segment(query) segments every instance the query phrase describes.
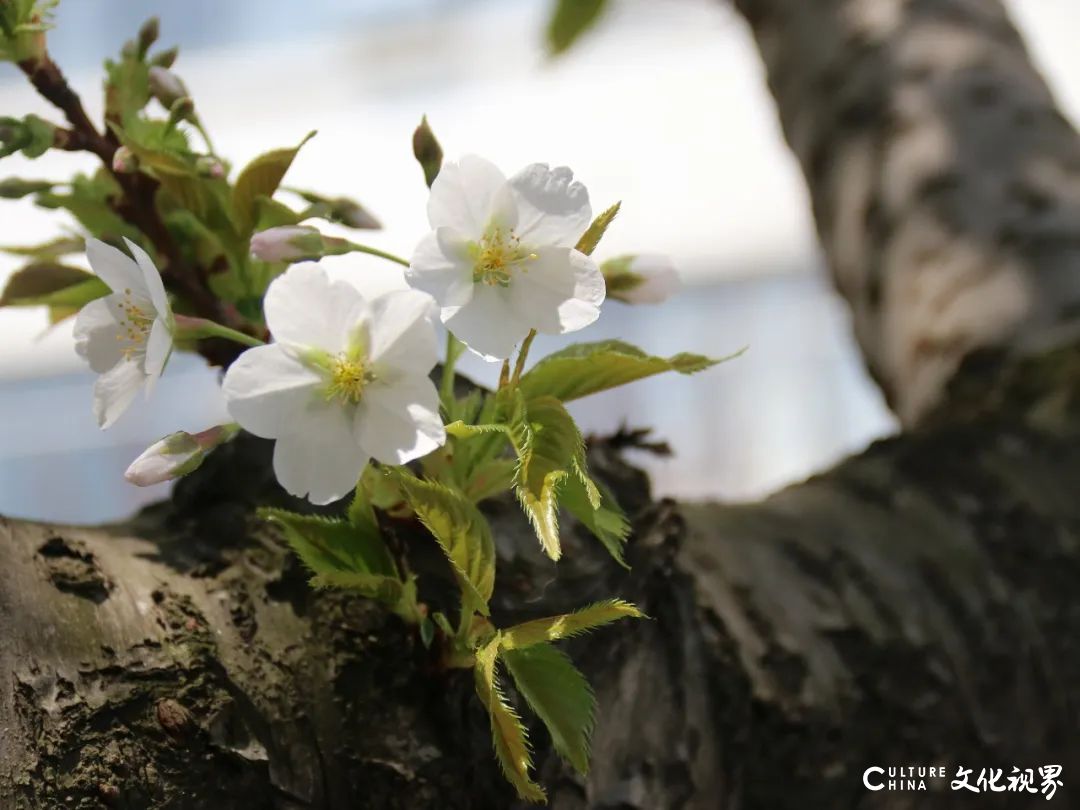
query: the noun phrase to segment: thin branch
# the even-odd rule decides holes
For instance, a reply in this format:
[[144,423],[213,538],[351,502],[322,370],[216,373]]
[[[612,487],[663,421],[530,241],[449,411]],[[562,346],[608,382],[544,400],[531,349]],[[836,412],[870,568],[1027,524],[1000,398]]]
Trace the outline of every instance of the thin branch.
[[[187,263],[174,239],[157,212],[155,198],[159,183],[144,173],[121,174],[113,171],[112,160],[117,144],[112,135],[101,133],[87,115],[79,97],[71,87],[60,69],[47,53],[39,58],[18,63],[20,67],[39,94],[62,112],[73,129],[58,131],[58,147],[70,151],[85,151],[95,154],[113,176],[123,191],[124,199],[113,206],[116,213],[148,237],[163,260],[162,275],[168,285],[186,298],[197,314],[244,333],[253,333],[250,322],[233,307],[224,305],[209,288],[203,269]],[[214,351],[215,359],[227,362],[232,359],[227,352]]]

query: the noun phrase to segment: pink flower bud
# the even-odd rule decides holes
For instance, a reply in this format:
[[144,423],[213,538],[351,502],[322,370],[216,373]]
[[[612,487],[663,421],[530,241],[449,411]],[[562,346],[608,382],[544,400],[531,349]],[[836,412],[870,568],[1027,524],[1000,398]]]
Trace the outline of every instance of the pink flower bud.
[[253,234],[250,245],[251,253],[255,258],[267,262],[290,262],[321,254],[319,250],[323,241],[322,235],[314,228],[305,226],[279,226]]
[[238,429],[237,425],[220,425],[193,435],[182,431],[171,434],[152,445],[131,464],[125,473],[125,480],[137,486],[144,487],[169,481],[187,474],[199,467],[207,455],[215,448],[235,435]]
[[187,89],[183,82],[176,74],[165,68],[156,65],[149,68],[149,86],[151,93],[166,109],[170,109],[179,99],[189,96]]
[[129,147],[121,146],[115,150],[112,161],[112,168],[115,173],[120,174],[129,174],[135,172],[138,167],[138,159]]
[[219,159],[213,156],[202,156],[196,160],[196,169],[200,176],[208,177],[214,179],[223,179],[226,175],[226,168],[223,162]]

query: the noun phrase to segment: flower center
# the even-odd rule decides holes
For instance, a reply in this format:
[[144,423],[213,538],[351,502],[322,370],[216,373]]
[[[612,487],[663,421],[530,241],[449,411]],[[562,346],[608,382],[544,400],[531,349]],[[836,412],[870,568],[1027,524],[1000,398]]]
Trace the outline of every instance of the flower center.
[[145,342],[153,323],[153,316],[148,314],[134,299],[131,289],[125,289],[122,300],[119,305],[120,315],[116,340],[128,344],[123,351],[125,359],[130,359],[133,353]]
[[374,379],[374,375],[365,365],[362,359],[350,353],[342,353],[330,359],[328,368],[330,380],[325,392],[327,400],[338,399],[345,403],[355,404],[360,401],[364,387]]
[[512,230],[491,223],[478,243],[471,243],[470,248],[474,260],[473,279],[474,283],[481,283],[491,286],[509,287],[511,279],[511,272],[517,265],[536,258],[536,254],[529,251],[521,245],[520,240]]

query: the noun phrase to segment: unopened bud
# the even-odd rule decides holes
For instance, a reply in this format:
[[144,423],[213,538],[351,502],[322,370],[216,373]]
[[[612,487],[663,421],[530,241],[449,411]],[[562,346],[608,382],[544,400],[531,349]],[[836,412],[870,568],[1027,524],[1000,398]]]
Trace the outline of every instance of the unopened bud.
[[306,226],[279,226],[255,233],[250,242],[251,254],[257,259],[267,262],[294,262],[311,259],[316,259],[326,254],[327,241],[344,241],[325,238],[317,229]]
[[160,25],[158,17],[152,17],[143,24],[139,31],[138,42],[139,53],[140,57],[144,57],[149,49],[158,39],[160,32]]
[[217,426],[193,435],[183,431],[174,433],[158,441],[141,454],[129,467],[125,473],[125,480],[137,486],[149,486],[165,482],[186,475],[199,467],[212,450],[234,436],[238,430],[237,424]]
[[161,51],[151,58],[150,62],[151,66],[155,66],[166,69],[170,68],[174,65],[179,53],[179,47],[173,47],[168,49]]
[[125,146],[120,146],[115,151],[112,160],[112,170],[117,174],[130,174],[137,171],[139,163],[137,157],[129,147]]
[[666,300],[678,291],[681,285],[678,273],[669,257],[657,254],[626,255],[604,262],[601,266],[607,287],[607,297],[631,304],[657,304]]
[[360,204],[348,199],[335,200],[336,205],[331,212],[332,218],[352,228],[359,229],[381,229],[381,223]]
[[219,158],[212,156],[202,156],[197,159],[196,164],[196,170],[200,176],[216,179],[221,179],[225,177],[227,173],[226,165]]
[[166,109],[173,110],[177,102],[189,96],[187,89],[182,80],[167,68],[156,65],[149,68],[149,86],[151,93]]

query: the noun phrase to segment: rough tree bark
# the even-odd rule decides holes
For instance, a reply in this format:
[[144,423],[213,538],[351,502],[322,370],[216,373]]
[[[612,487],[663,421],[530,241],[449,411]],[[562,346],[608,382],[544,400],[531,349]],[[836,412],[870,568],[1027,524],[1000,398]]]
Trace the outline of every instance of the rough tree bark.
[[[860,783],[864,767],[922,765],[981,769],[1064,765],[1058,804],[1076,805],[1080,609],[1073,598],[1080,573],[1080,356],[1071,330],[1080,264],[1080,140],[1059,115],[996,0],[737,0],[761,47],[786,133],[806,170],[821,234],[840,290],[852,303],[859,343],[908,430],[825,474],[753,506],[652,503],[646,480],[618,457],[623,439],[593,442],[592,463],[636,518],[627,574],[572,527],[556,578],[512,504],[491,506],[502,561],[496,613],[503,621],[555,611],[616,591],[640,603],[654,619],[607,630],[570,649],[596,685],[601,709],[589,778],[572,777],[535,733],[541,777],[556,808],[914,808],[963,806],[940,781],[927,793],[867,792]],[[507,807],[514,803],[490,756],[486,724],[466,674],[439,673],[400,622],[364,600],[308,591],[296,562],[250,518],[253,503],[282,499],[269,477],[265,445],[251,439],[227,447],[165,503],[125,526],[95,531],[6,521],[0,525],[0,807],[336,808]],[[972,799],[982,806],[1045,806],[1042,795],[1008,793]],[[410,524],[393,524],[422,552],[431,544]],[[441,583],[446,575],[431,554],[425,581]]]

